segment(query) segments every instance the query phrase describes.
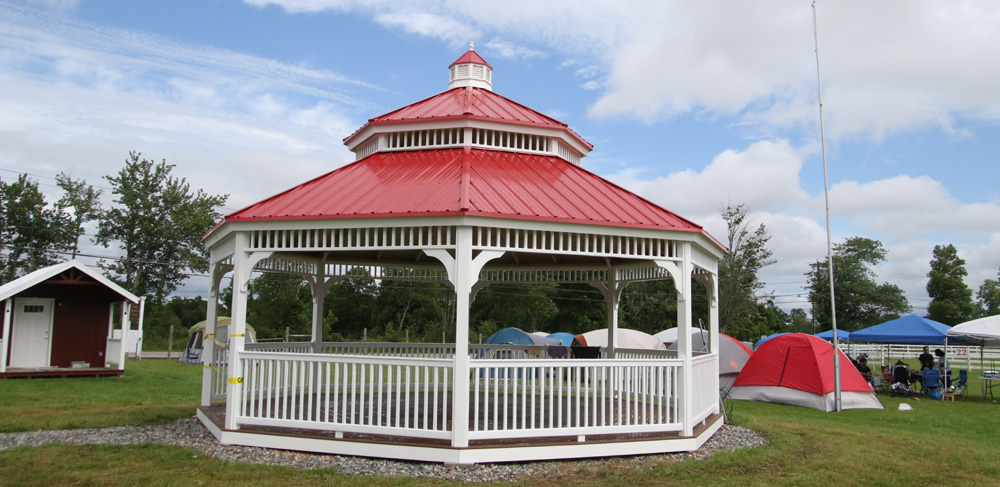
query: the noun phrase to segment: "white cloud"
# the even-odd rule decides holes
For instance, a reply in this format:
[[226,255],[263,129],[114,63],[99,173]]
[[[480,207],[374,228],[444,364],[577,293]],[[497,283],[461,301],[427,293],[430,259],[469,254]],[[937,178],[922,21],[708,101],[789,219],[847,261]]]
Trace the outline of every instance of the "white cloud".
[[461,46],[482,36],[480,31],[450,17],[436,14],[421,12],[380,13],[374,17],[375,21],[387,27],[400,27],[409,33],[440,39],[454,46]]
[[[792,3],[782,0],[766,0],[753,2],[641,0],[623,3],[612,0],[469,2],[455,0],[396,2],[385,0],[247,0],[254,5],[276,4],[290,12],[329,10],[368,13],[387,26],[457,44],[467,42],[477,34],[503,33],[504,42],[528,51],[551,51],[600,67],[585,76],[598,78],[603,92],[590,111],[597,117],[629,116],[650,123],[700,111],[736,117],[745,122],[794,130],[815,125],[816,81],[812,11],[808,2]],[[933,0],[875,2],[846,0],[820,3],[817,10],[828,134],[833,139],[855,136],[878,138],[916,128],[934,127],[959,138],[972,135],[959,119],[997,120],[1000,116],[1000,64],[985,61],[996,58],[1000,37],[1000,3],[962,0],[943,3]],[[513,55],[509,50],[497,48],[499,56]],[[527,47],[533,43],[546,48]]]
[[[726,228],[718,212],[727,204],[747,204],[756,222],[765,225],[771,237],[769,246],[777,263],[763,269],[759,275],[768,285],[768,290],[782,296],[801,293],[810,263],[824,260],[828,252],[822,195],[811,195],[802,187],[799,177],[801,152],[783,141],[762,141],[753,143],[743,150],[726,150],[703,169],[679,171],[662,178],[644,179],[642,173],[634,169],[626,169],[606,177],[666,208],[701,224],[714,236],[725,244]],[[928,301],[925,289],[933,245],[953,243],[967,262],[968,277],[965,281],[974,291],[985,278],[995,278],[1000,261],[1000,205],[993,203],[963,203],[954,198],[940,182],[928,177],[898,176],[866,183],[843,181],[831,186],[831,209],[834,218],[833,243],[839,243],[850,237],[863,236],[881,241],[887,250],[887,261],[879,266],[880,282],[890,282],[902,288],[919,314],[923,313]],[[779,300],[787,307],[809,307],[802,296],[787,296]]]
[[494,38],[487,42],[486,47],[492,54],[495,54],[502,58],[511,59],[524,59],[541,58],[547,56],[544,52],[537,50],[502,39],[498,38]]

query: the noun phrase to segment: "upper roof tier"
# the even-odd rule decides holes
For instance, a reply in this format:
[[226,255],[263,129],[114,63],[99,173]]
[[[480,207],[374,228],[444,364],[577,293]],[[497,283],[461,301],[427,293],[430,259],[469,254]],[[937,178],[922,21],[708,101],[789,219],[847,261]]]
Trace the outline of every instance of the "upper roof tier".
[[450,66],[451,80],[447,91],[371,119],[355,133],[345,138],[344,142],[359,160],[376,152],[469,146],[558,156],[576,164],[594,147],[564,123],[493,92],[490,86],[466,81],[482,78],[475,72],[485,70],[485,78],[491,79],[492,67],[471,48]]

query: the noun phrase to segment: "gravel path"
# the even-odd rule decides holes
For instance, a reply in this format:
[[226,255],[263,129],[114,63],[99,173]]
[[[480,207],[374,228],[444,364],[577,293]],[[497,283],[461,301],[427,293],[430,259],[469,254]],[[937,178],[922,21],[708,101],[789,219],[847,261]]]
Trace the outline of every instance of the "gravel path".
[[100,444],[123,445],[145,443],[154,443],[191,448],[226,461],[278,465],[309,469],[328,468],[347,474],[386,476],[432,477],[441,479],[477,482],[510,481],[527,476],[556,477],[569,466],[574,472],[585,467],[591,470],[612,469],[626,467],[632,469],[666,462],[703,458],[720,451],[733,451],[741,448],[765,446],[767,442],[754,431],[737,426],[724,426],[696,452],[582,460],[496,464],[486,464],[469,467],[457,467],[438,464],[303,453],[252,447],[220,445],[196,417],[190,417],[162,426],[120,427],[96,429],[63,430],[0,434],[0,452],[10,448],[35,446],[50,443],[73,445]]

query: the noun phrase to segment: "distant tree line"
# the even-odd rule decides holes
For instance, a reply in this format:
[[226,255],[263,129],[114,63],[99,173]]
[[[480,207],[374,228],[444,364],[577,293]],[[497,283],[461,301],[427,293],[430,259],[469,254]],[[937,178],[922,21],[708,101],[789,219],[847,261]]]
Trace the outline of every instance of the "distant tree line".
[[[118,250],[119,258],[104,258],[97,264],[116,282],[135,294],[148,297],[145,320],[146,347],[163,348],[171,325],[177,342],[182,342],[189,327],[205,319],[206,303],[201,297],[188,298],[171,295],[190,274],[208,270],[208,256],[199,239],[221,216],[217,209],[228,199],[192,189],[185,179],[172,175],[175,166],[142,158],[140,153],[130,152],[121,171],[105,177],[114,200],[110,208],[101,207],[102,191],[62,173],[55,179],[64,196],[48,204],[36,181],[24,174],[13,180],[0,179],[0,284],[39,268],[75,257],[87,223],[97,223],[92,242]],[[745,342],[780,331],[818,332],[831,328],[828,260],[812,263],[805,275],[810,311],[795,307],[788,312],[779,307],[758,276],[760,269],[774,263],[766,226],[755,222],[746,204],[728,204],[720,210],[727,227],[727,252],[719,264],[719,330]],[[324,299],[323,333],[326,340],[360,340],[432,342],[454,340],[455,302],[453,290],[439,283],[373,279],[360,274],[330,287]],[[470,339],[476,341],[508,326],[529,331],[580,333],[607,327],[607,310],[602,294],[584,284],[493,284],[479,291],[470,309]],[[850,331],[880,323],[910,312],[911,307],[898,285],[877,282],[874,267],[886,260],[886,251],[880,241],[854,236],[833,246],[834,278],[838,328]],[[952,245],[935,246],[926,288],[931,299],[927,317],[951,325],[977,317],[1000,313],[1000,277],[986,280],[975,295],[964,283],[965,263]],[[247,319],[263,340],[311,333],[312,293],[301,277],[281,274],[261,274],[250,281]],[[631,283],[623,292],[619,312],[620,326],[653,334],[676,325],[677,293],[672,280]],[[701,284],[691,287],[694,325],[708,327],[708,297]],[[232,288],[225,288],[220,297],[220,315],[228,314]]]

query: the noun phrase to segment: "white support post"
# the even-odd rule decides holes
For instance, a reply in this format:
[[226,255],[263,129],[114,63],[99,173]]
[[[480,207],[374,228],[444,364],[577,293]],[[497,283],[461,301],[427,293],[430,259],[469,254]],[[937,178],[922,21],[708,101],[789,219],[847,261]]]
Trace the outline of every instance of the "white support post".
[[311,331],[312,347],[313,353],[321,353],[322,349],[323,326],[324,312],[324,302],[326,294],[331,285],[343,279],[337,278],[327,281],[322,270],[324,267],[321,262],[316,265],[320,269],[317,274],[308,279],[312,295],[312,327]]
[[217,262],[212,262],[210,269],[210,286],[207,300],[206,325],[202,341],[203,347],[201,356],[203,367],[201,398],[201,406],[211,406],[212,400],[212,391],[215,374],[220,372],[212,370],[215,352],[215,342],[208,337],[214,337],[218,315],[218,292],[221,281],[224,274]]
[[2,337],[3,337],[2,349],[0,349],[0,373],[5,373],[6,371],[8,358],[8,353],[11,343],[11,321],[13,310],[13,298],[8,298],[5,302],[3,321],[2,329],[3,333]]
[[682,362],[682,367],[680,373],[680,385],[679,389],[681,396],[678,401],[680,408],[679,415],[681,419],[683,429],[682,436],[693,436],[693,409],[694,403],[693,364],[691,336],[692,327],[691,278],[692,274],[691,243],[685,242],[678,247],[683,259],[678,263],[680,278],[674,281],[678,291],[677,319],[678,323],[678,352]]
[[607,358],[615,358],[617,348],[617,337],[620,297],[627,283],[618,281],[618,271],[615,267],[608,270],[608,282],[590,282],[589,284],[599,290],[605,299],[607,310],[608,335],[607,340]]
[[[705,287],[708,300],[708,317],[709,321],[710,353],[715,354],[717,358],[714,369],[711,373],[714,377],[718,377],[721,360],[721,345],[719,335],[718,291],[718,280],[716,274],[698,275],[699,282]],[[716,399],[716,407],[715,414],[720,414],[719,403]],[[715,389],[719,389],[717,381]]]
[[503,255],[504,251],[483,250],[473,259],[472,254],[473,228],[464,226],[456,228],[456,248],[454,257],[443,249],[424,249],[425,254],[440,261],[447,270],[449,279],[456,293],[456,337],[455,341],[453,402],[452,417],[452,446],[458,448],[469,447],[469,437],[470,362],[469,355],[469,310],[473,288],[483,267],[486,263]]
[[127,335],[130,328],[130,316],[132,303],[126,301],[122,302],[120,321],[121,337],[119,345],[118,370],[124,370],[126,353],[127,351]]
[[139,303],[139,319],[137,324],[138,332],[138,338],[136,350],[136,355],[137,359],[141,359],[144,331],[144,312],[145,306],[146,296],[141,296]]
[[251,253],[247,251],[247,234],[238,232],[235,236],[235,252],[233,256],[233,295],[231,307],[232,312],[231,323],[228,329],[230,334],[228,345],[229,349],[228,364],[225,427],[230,430],[239,430],[238,416],[242,413],[242,388],[243,372],[240,357],[245,345],[246,320],[248,285],[252,270]]
[[457,232],[455,263],[455,275],[453,279],[456,295],[456,329],[454,367],[454,400],[452,428],[453,430],[452,447],[463,448],[469,446],[469,426],[470,362],[468,350],[469,338],[469,310],[472,285],[478,276],[472,276],[472,229],[468,227],[458,227]]

